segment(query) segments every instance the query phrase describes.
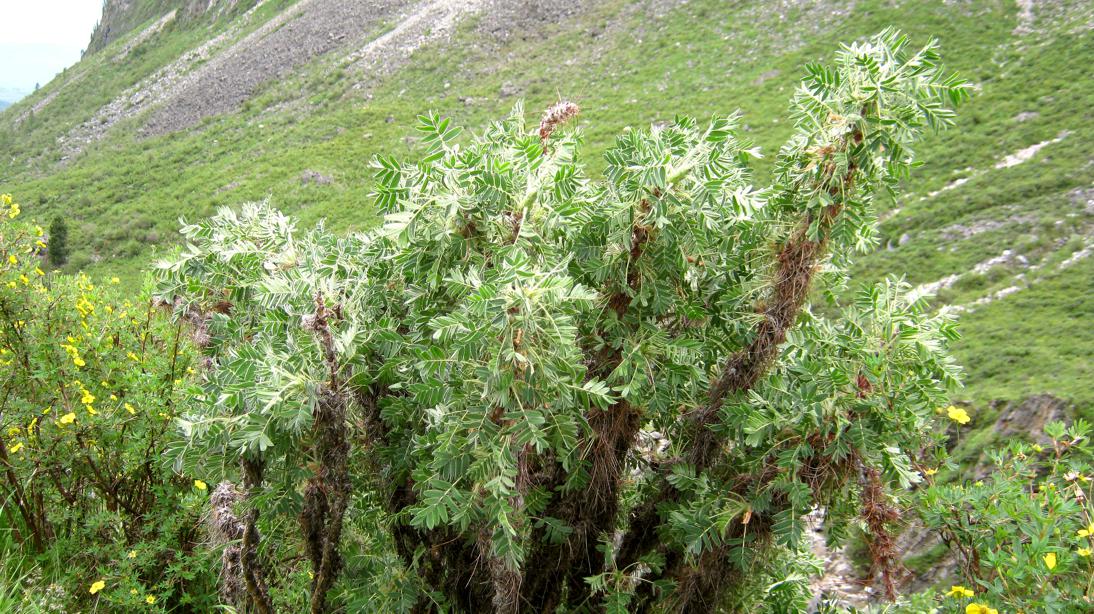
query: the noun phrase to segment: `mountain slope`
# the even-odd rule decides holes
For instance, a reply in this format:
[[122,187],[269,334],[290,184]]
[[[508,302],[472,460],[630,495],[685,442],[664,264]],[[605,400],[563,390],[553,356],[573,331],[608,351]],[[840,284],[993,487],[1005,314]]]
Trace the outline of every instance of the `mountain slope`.
[[[217,206],[265,198],[308,223],[325,217],[335,229],[364,228],[377,219],[369,201],[369,157],[380,152],[406,156],[420,148],[413,131],[414,115],[432,108],[464,125],[479,126],[523,100],[531,116],[561,96],[578,101],[592,170],[604,168],[599,155],[624,126],[668,120],[676,112],[700,116],[742,108],[749,133],[770,157],[760,168],[761,181],[778,146],[791,130],[783,114],[804,62],[826,59],[834,46],[895,24],[920,41],[933,34],[941,38],[948,63],[977,84],[976,96],[959,116],[959,126],[918,152],[925,165],[907,184],[908,191],[883,212],[882,244],[855,268],[862,282],[896,272],[962,310],[965,338],[956,350],[970,377],[962,397],[986,409],[988,401],[1048,392],[1069,399],[1084,413],[1094,404],[1091,367],[1094,224],[1094,86],[1085,72],[1094,59],[1094,9],[1086,2],[836,2],[780,0],[770,2],[553,0],[529,8],[515,0],[425,0],[408,4],[384,0],[356,4],[322,0],[198,3],[134,1],[102,46],[39,91],[0,114],[0,190],[20,195],[30,216],[66,215],[75,254],[70,267],[134,277],[158,248],[175,242],[177,218],[209,215]],[[991,424],[990,409],[977,413],[978,424]]]

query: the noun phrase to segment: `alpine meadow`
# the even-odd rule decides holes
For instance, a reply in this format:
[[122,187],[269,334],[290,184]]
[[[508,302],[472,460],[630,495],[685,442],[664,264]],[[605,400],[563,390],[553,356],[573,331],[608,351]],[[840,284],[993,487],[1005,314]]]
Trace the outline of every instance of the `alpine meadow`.
[[0,612],[343,613],[1080,613],[1094,610],[1094,393],[1094,77],[1094,7],[1079,1],[589,0],[107,0],[81,59],[0,113]]

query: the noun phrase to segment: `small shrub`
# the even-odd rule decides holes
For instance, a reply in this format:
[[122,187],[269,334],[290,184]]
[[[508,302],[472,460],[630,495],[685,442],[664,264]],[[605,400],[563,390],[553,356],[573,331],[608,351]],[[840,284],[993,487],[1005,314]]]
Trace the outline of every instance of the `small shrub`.
[[927,527],[938,532],[957,560],[965,591],[938,598],[940,604],[963,608],[970,603],[982,603],[1001,612],[1079,613],[1094,609],[1094,537],[1094,467],[1091,463],[1090,426],[1080,419],[1068,428],[1062,422],[1047,423],[1044,433],[1051,442],[1046,446],[1015,441],[989,453],[991,463],[983,480],[958,479],[944,484],[930,484],[917,498],[920,515]]
[[62,267],[68,260],[68,228],[67,224],[62,216],[59,215],[54,217],[49,227],[49,243],[47,249],[48,257],[51,265],[55,267]]

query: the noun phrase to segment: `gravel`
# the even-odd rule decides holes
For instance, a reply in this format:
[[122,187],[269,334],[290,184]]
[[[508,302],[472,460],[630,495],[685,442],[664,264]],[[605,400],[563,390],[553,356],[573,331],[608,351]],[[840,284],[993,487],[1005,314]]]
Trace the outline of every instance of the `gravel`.
[[191,127],[206,117],[235,110],[265,84],[285,76],[296,68],[332,51],[358,43],[365,34],[396,14],[400,3],[394,0],[381,0],[346,2],[342,0],[304,0],[293,7],[291,17],[275,28],[262,28],[215,56],[207,63],[196,70],[183,86],[178,88],[163,107],[154,112],[141,132],[146,135],[158,135]]

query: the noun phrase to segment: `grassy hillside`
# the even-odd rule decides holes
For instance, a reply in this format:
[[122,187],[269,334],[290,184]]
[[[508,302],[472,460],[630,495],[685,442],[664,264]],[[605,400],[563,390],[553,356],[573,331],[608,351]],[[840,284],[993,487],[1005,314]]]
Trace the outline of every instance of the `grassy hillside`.
[[[174,242],[178,218],[207,216],[218,206],[265,198],[309,223],[325,217],[335,229],[365,228],[377,219],[369,201],[369,158],[380,151],[403,157],[419,147],[412,128],[415,114],[432,108],[464,125],[479,126],[523,100],[531,116],[561,96],[580,103],[590,168],[602,169],[600,154],[624,127],[671,119],[676,112],[700,116],[742,108],[749,133],[771,157],[790,130],[784,112],[803,63],[824,59],[837,42],[855,40],[893,24],[919,40],[939,36],[949,65],[976,83],[976,95],[959,116],[959,126],[918,152],[925,165],[883,214],[883,243],[857,266],[856,277],[863,282],[892,272],[937,289],[942,300],[964,311],[959,358],[968,370],[968,387],[962,396],[978,405],[1047,391],[1073,400],[1083,412],[1094,408],[1091,360],[1094,280],[1094,178],[1094,82],[1087,73],[1094,60],[1094,7],[1079,1],[1033,3],[1001,2],[724,2],[720,0],[548,3],[536,15],[504,23],[506,2],[483,3],[410,54],[365,66],[345,49],[320,55],[262,86],[234,112],[207,118],[189,131],[149,135],[143,128],[154,109],[115,121],[100,111],[125,91],[207,40],[223,37],[191,71],[293,7],[290,0],[269,0],[251,12],[172,23],[127,50],[126,44],[158,21],[157,14],[0,115],[0,190],[19,194],[30,217],[68,216],[74,256],[69,267],[134,279],[156,250]],[[395,11],[367,27],[361,47],[400,30],[409,18]],[[95,121],[109,124],[102,137],[73,147],[73,127]]]

